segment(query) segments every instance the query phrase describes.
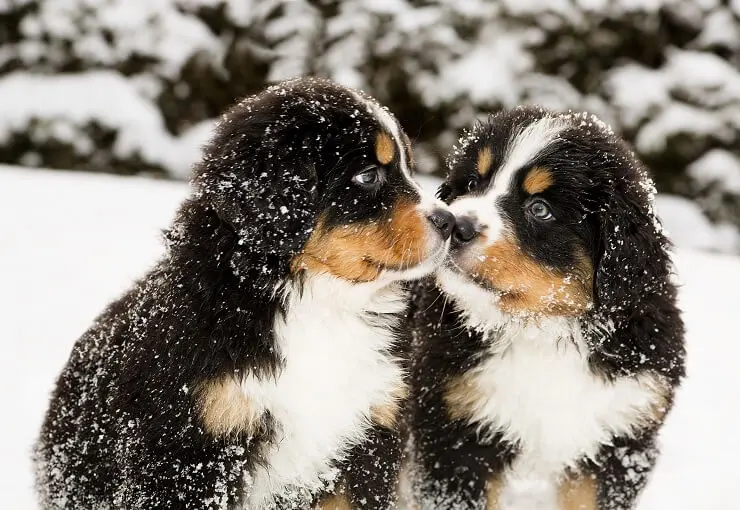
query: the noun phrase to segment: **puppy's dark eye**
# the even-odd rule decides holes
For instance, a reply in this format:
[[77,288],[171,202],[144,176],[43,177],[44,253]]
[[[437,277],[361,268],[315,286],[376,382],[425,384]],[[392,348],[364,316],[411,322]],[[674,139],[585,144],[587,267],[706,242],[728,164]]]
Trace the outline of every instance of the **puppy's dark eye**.
[[366,168],[354,175],[352,181],[363,187],[370,188],[376,187],[381,184],[384,174],[382,169],[373,166]]
[[554,218],[549,206],[544,200],[535,200],[529,204],[528,209],[531,215],[537,219],[542,221],[546,221],[550,220]]
[[467,182],[466,186],[466,190],[467,192],[471,192],[475,190],[477,188],[478,184],[478,183],[477,179],[472,179]]

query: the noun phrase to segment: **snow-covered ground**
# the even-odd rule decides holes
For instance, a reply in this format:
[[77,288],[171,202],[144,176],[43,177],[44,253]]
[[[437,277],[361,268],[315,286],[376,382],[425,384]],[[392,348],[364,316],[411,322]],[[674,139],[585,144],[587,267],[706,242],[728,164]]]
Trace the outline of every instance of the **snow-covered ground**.
[[[34,510],[29,452],[47,402],[48,393],[73,344],[107,302],[123,291],[161,252],[160,229],[165,227],[187,190],[184,184],[144,179],[28,170],[0,166],[0,346],[2,402],[0,433],[0,508],[12,510]],[[734,510],[739,508],[736,471],[740,448],[740,372],[736,367],[740,354],[740,258],[706,253],[680,246],[711,246],[715,234],[706,225],[694,222],[691,208],[675,201],[667,205],[659,203],[669,229],[674,231],[679,248],[676,258],[682,286],[681,302],[688,328],[689,374],[662,434],[663,455],[639,510]],[[424,185],[435,186],[430,178]]]

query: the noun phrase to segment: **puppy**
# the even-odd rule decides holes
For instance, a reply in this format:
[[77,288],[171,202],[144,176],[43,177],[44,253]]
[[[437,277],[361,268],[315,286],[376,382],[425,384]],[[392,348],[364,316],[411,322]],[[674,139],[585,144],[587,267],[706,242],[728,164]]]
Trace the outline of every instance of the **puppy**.
[[167,255],[124,296],[110,305],[78,341],[56,385],[35,452],[38,494],[43,509],[151,509],[388,508],[394,505],[400,456],[399,409],[407,390],[400,322],[408,304],[403,282],[430,273],[446,256],[454,218],[443,203],[425,195],[410,177],[412,162],[408,140],[395,118],[370,97],[327,81],[304,78],[275,86],[234,106],[223,117],[195,172],[191,197],[182,205],[169,232]]
[[596,118],[586,114],[558,114],[535,108],[519,108],[488,117],[463,138],[449,159],[449,175],[439,191],[457,218],[449,262],[436,273],[436,284],[421,285],[412,320],[415,339],[411,405],[414,446],[414,491],[422,509],[573,510],[624,510],[633,508],[657,457],[656,438],[684,372],[683,324],[678,310],[667,241],[652,209],[653,184],[629,147]]

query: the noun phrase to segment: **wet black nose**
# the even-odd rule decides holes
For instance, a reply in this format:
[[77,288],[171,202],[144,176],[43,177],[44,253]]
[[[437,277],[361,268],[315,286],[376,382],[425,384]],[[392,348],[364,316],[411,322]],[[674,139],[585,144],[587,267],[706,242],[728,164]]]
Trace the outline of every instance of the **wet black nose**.
[[460,245],[467,243],[476,237],[478,233],[472,219],[467,217],[460,217],[456,219],[455,227],[452,234],[453,243]]
[[449,211],[441,209],[435,209],[428,217],[429,220],[440,233],[443,239],[449,239],[455,225],[455,216]]

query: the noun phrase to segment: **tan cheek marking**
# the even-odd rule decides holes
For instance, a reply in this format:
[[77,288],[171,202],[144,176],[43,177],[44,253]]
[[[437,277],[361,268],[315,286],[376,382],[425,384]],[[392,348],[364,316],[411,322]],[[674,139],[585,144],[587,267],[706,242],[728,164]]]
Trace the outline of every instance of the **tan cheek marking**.
[[481,393],[475,381],[475,374],[468,372],[447,382],[443,397],[448,415],[453,420],[465,421],[475,414],[476,409],[480,402],[485,401],[486,397]]
[[386,165],[390,163],[394,159],[395,153],[395,145],[391,137],[386,132],[380,132],[376,137],[375,144],[376,158],[381,164]]
[[319,221],[302,252],[293,259],[291,266],[293,272],[304,270],[328,273],[350,281],[365,282],[376,279],[383,267],[400,268],[411,267],[418,264],[424,259],[426,247],[426,229],[425,220],[419,213],[415,204],[409,201],[401,201],[394,209],[389,218],[367,224],[339,226],[328,229],[323,226],[323,221]]
[[302,252],[293,259],[291,266],[294,273],[304,270],[315,273],[328,273],[341,278],[357,282],[366,282],[374,280],[380,272],[380,268],[369,261],[363,255],[365,242],[362,238],[366,236],[366,227],[352,227],[345,229],[338,227],[326,230],[320,222],[314,230]]
[[531,195],[532,194],[541,193],[553,185],[553,177],[550,171],[541,167],[534,167],[528,173],[523,182],[523,187],[526,192]]
[[[402,201],[395,209],[389,222],[379,225],[380,234],[387,239],[391,239],[391,266],[415,265],[423,261],[425,256],[427,237],[427,221],[420,213],[416,204],[409,201]],[[374,256],[377,260],[387,256],[384,247]]]
[[200,419],[206,431],[215,437],[244,434],[253,435],[258,432],[262,424],[261,420],[262,412],[243,392],[239,383],[234,377],[224,376],[218,378],[202,382],[195,388],[196,401],[199,408]]
[[499,476],[493,476],[487,481],[486,488],[486,510],[499,510],[499,500],[503,485]]
[[595,478],[590,475],[572,474],[563,481],[558,488],[558,500],[559,510],[598,510],[597,496],[598,492],[597,484]]
[[408,386],[405,382],[401,381],[393,390],[388,401],[381,405],[372,406],[370,410],[370,417],[372,422],[380,426],[390,430],[395,430],[398,425],[400,413],[408,396],[409,392]]
[[489,171],[491,167],[492,161],[492,153],[490,147],[485,147],[478,152],[477,165],[477,171],[481,176],[485,176]]
[[352,510],[352,505],[346,495],[342,494],[333,494],[324,498],[315,506],[313,510]]
[[592,268],[589,259],[583,254],[577,255],[578,262],[569,274],[562,274],[546,267],[524,253],[515,241],[510,236],[485,248],[482,260],[473,267],[472,274],[477,278],[487,281],[496,289],[502,293],[499,304],[502,310],[513,313],[518,312],[542,313],[556,315],[579,315],[586,311],[592,303]]

